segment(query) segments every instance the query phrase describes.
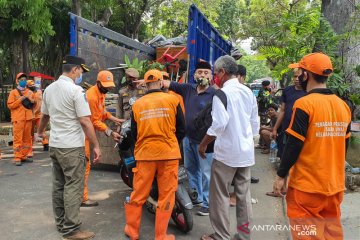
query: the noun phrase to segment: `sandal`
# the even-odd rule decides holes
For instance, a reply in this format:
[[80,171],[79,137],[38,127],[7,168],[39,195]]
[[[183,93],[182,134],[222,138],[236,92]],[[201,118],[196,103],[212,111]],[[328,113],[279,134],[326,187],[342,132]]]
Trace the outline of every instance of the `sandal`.
[[270,153],[270,149],[265,149],[260,152],[263,154],[269,154]]
[[214,235],[216,234],[212,233],[214,234],[204,235],[199,239],[202,240],[215,240]]
[[[275,197],[282,197],[282,196],[277,194],[272,191],[270,192],[266,192],[267,197],[268,196]],[[287,193],[285,192],[281,194],[285,195]]]
[[256,146],[255,144],[255,149],[264,149],[265,147],[265,146],[258,144]]

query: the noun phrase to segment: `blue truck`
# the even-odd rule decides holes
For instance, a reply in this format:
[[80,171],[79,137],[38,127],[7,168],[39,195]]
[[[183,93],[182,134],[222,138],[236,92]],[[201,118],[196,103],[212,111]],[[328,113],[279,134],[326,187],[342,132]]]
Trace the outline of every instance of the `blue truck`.
[[[156,60],[156,48],[136,41],[121,34],[108,29],[88,20],[73,14],[69,12],[70,20],[70,55],[76,55],[84,58],[91,71],[84,76],[84,80],[91,85],[95,84],[98,71],[101,70],[115,67],[116,69],[113,71],[116,88],[115,91],[118,92],[124,72],[122,68],[117,68],[120,64],[124,64],[125,54],[131,59],[137,58],[140,60]],[[193,75],[197,61],[200,59],[207,61],[213,64],[217,58],[223,55],[230,54],[231,47],[231,43],[227,42],[200,11],[195,5],[191,5],[189,9],[188,26],[188,34],[186,47],[188,56],[188,82],[194,82]],[[114,146],[113,141],[103,136],[103,134],[97,134],[103,154],[101,161],[102,164],[111,165],[118,165],[118,153]]]

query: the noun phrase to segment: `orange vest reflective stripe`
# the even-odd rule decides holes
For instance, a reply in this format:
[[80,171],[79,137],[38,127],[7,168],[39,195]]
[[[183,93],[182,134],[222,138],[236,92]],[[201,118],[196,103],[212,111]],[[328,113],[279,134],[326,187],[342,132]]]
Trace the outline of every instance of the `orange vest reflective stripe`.
[[135,146],[135,160],[161,160],[180,159],[181,157],[179,146],[175,133],[176,131],[176,120],[177,108],[179,104],[179,100],[176,96],[161,92],[153,92],[147,94],[136,101],[132,109],[133,109],[134,119],[137,124],[137,140]]
[[[289,127],[285,132],[305,142],[303,148],[294,166],[290,169],[289,180],[289,186],[304,192],[317,193],[328,195],[332,195],[345,190],[345,139],[351,136],[347,133],[347,129],[351,121],[351,113],[349,108],[344,101],[333,94],[328,95],[317,93],[312,93],[301,98],[295,102],[293,109],[293,115]],[[300,109],[306,113],[309,117],[308,129],[305,137],[296,132],[292,128],[296,109]]]

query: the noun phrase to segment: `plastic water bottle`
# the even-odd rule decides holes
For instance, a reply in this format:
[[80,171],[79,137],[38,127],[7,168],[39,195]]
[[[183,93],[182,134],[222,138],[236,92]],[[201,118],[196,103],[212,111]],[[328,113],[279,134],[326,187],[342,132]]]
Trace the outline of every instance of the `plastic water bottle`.
[[129,203],[130,201],[130,196],[126,196],[125,202],[124,205]]
[[277,159],[277,153],[278,149],[277,148],[277,144],[275,140],[272,140],[270,144],[270,149],[269,162],[272,163],[276,163]]

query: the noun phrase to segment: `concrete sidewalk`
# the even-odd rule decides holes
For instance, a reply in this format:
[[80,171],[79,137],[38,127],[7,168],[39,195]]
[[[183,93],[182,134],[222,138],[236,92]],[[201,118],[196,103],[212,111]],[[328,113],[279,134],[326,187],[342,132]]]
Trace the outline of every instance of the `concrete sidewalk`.
[[[1,229],[0,240],[57,240],[61,238],[56,230],[53,217],[51,199],[51,163],[47,153],[41,152],[42,146],[37,144],[35,152],[34,163],[26,163],[19,167],[14,166],[11,161],[12,155],[5,155],[0,162],[0,223]],[[119,173],[102,171],[91,171],[89,184],[90,198],[99,201],[100,205],[94,208],[81,208],[82,229],[90,230],[96,233],[95,239],[104,240],[111,240],[126,239],[122,232],[125,222],[123,203],[131,191],[121,180]],[[275,173],[274,169],[267,160],[268,155],[261,155],[257,149],[256,157],[257,163],[252,169],[252,175],[260,178],[260,183],[251,185],[252,197],[259,202],[253,205],[254,219],[254,225],[282,225],[286,224],[283,199],[265,196],[265,192],[271,191]],[[359,193],[351,193],[345,195],[343,211],[345,239],[359,239],[359,214],[360,198]],[[210,222],[208,217],[201,217],[196,215],[197,209],[193,209],[194,227],[190,233],[186,234],[179,232],[171,220],[169,226],[169,233],[174,233],[178,240],[199,239],[201,235],[213,232]],[[141,234],[141,239],[153,239],[154,233],[154,224],[155,216],[151,214],[144,208],[142,219]],[[289,239],[289,233],[285,231],[252,231],[252,240],[273,240]],[[235,208],[229,208],[231,219],[231,232],[236,233]]]

